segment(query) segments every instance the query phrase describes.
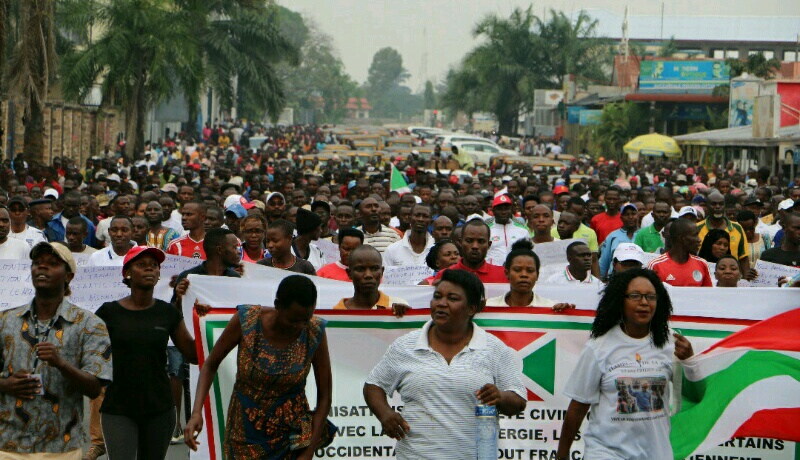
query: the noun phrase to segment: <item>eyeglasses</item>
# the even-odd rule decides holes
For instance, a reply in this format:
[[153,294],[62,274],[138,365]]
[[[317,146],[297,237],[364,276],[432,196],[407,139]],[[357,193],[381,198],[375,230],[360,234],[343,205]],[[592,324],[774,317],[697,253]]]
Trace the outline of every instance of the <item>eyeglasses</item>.
[[255,229],[250,229],[242,230],[242,233],[245,234],[259,234],[264,233],[264,230],[259,228],[253,228]]
[[624,297],[633,301],[641,301],[644,297],[648,303],[655,303],[657,300],[657,294],[648,294],[634,293],[626,294]]

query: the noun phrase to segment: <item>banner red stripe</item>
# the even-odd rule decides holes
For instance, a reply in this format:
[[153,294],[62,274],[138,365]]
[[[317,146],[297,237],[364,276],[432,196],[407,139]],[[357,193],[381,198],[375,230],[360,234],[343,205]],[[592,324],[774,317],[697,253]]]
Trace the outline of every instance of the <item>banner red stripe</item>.
[[713,345],[703,353],[707,353],[717,348],[749,348],[763,350],[800,351],[800,312],[800,307],[759,322],[747,328],[735,333]]
[[733,437],[754,437],[780,439],[789,441],[800,442],[800,424],[797,423],[800,418],[800,408],[787,408],[785,409],[779,409],[763,410],[755,412],[752,417],[739,427]]

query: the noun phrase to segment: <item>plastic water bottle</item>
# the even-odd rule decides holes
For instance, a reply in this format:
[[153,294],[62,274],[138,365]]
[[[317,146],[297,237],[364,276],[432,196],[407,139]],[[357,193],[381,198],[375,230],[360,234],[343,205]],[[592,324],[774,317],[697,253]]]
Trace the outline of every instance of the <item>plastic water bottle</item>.
[[476,407],[476,444],[477,460],[498,460],[498,447],[497,432],[498,414],[496,406],[478,404]]

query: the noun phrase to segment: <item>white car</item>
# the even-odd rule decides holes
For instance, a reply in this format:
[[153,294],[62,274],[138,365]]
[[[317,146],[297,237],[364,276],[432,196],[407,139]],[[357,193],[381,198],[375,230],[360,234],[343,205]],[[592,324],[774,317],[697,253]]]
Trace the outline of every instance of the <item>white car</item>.
[[463,141],[461,142],[452,142],[450,146],[455,146],[461,151],[468,152],[476,163],[482,163],[488,165],[492,157],[499,156],[520,156],[519,152],[514,150],[504,149],[494,144],[488,144],[483,142],[471,141]]
[[445,134],[437,135],[434,143],[440,145],[444,150],[450,147],[452,143],[466,142],[477,143],[482,143],[492,145],[499,148],[496,143],[489,139],[464,133],[447,133]]

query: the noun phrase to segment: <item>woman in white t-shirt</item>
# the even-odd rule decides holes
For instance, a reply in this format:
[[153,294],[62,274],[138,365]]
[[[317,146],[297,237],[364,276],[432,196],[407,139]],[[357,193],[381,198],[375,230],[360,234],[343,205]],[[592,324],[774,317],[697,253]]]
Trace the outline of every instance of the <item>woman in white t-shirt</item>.
[[683,361],[693,355],[691,343],[679,334],[670,334],[668,323],[672,310],[670,298],[662,282],[653,271],[634,269],[613,275],[598,306],[590,337],[579,358],[578,363],[564,391],[565,395],[571,399],[563,425],[557,453],[557,459],[571,458],[570,448],[583,420],[591,407],[592,415],[584,435],[584,459],[658,459],[671,460],[673,456],[669,440],[670,422],[668,385],[673,375],[673,354]]
[[510,284],[510,291],[502,295],[486,299],[486,307],[525,307],[529,306],[542,307],[551,307],[557,312],[570,308],[575,308],[575,304],[560,303],[541,297],[534,292],[534,287],[538,279],[540,266],[539,257],[533,251],[533,243],[527,238],[514,242],[504,264],[505,274]]

